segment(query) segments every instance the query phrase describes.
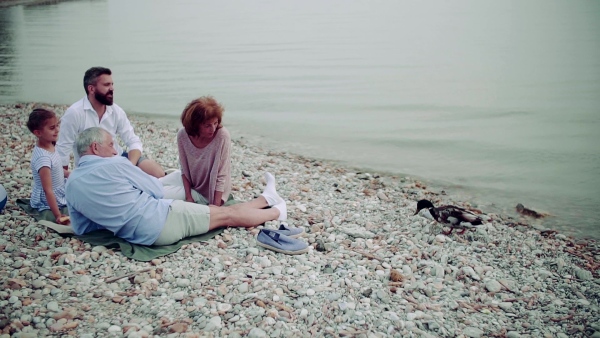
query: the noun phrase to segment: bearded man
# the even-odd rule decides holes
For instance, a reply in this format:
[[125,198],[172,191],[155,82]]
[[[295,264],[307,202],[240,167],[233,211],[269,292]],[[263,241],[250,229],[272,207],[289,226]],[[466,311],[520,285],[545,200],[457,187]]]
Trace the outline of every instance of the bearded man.
[[[73,149],[77,136],[84,130],[91,127],[100,127],[109,132],[113,140],[114,147],[117,154],[127,158],[133,164],[149,175],[159,178],[165,175],[163,168],[156,162],[142,155],[143,148],[140,139],[135,133],[132,126],[123,109],[113,102],[114,86],[111,69],[102,67],[92,67],[85,72],[83,83],[86,95],[67,109],[61,120],[59,137],[56,148],[64,169],[68,170],[71,153],[74,153],[74,167],[78,166],[79,156]],[[123,149],[115,138],[117,134],[127,147],[127,152]]]

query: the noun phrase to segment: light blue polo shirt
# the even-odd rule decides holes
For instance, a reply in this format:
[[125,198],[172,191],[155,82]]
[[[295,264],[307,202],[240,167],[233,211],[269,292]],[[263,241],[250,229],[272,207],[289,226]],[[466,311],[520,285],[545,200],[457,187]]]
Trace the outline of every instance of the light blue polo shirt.
[[93,155],[85,155],[80,159],[79,166],[69,176],[66,186],[67,203],[74,232],[78,235],[101,229],[109,230],[117,236],[135,244],[152,245],[160,234],[164,226],[172,199],[162,199],[164,194],[162,185],[158,179],[147,174],[137,167],[132,165],[128,159],[120,156],[105,158]]

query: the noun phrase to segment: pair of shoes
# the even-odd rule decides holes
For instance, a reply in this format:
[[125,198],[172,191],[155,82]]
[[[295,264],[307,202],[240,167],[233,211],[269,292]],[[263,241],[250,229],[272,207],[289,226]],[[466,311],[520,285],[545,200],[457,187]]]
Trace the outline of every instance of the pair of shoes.
[[295,255],[305,253],[308,251],[308,244],[301,240],[287,236],[277,231],[278,230],[261,229],[256,239],[258,245],[271,250],[282,253],[291,255]]
[[290,227],[287,225],[283,223],[281,223],[279,227],[280,228],[276,230],[274,229],[267,229],[274,232],[294,238],[298,238],[304,235],[305,232],[303,228],[298,228]]

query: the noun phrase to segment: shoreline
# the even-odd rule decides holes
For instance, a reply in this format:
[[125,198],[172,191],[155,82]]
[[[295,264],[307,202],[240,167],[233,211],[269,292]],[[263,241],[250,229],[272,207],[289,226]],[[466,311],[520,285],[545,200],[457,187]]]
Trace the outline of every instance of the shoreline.
[[[458,201],[471,207],[496,214],[501,214],[504,218],[513,222],[526,224],[536,230],[551,230],[582,240],[600,240],[597,234],[588,233],[585,227],[576,228],[567,224],[572,224],[563,216],[558,216],[543,208],[532,207],[526,199],[516,199],[503,196],[501,191],[490,192],[491,190],[471,185],[467,185],[445,180],[434,180],[429,177],[421,176],[409,173],[397,172],[386,170],[381,170],[368,165],[356,165],[343,160],[333,160],[328,158],[312,156],[305,151],[297,152],[284,146],[271,144],[265,135],[251,135],[245,132],[243,126],[237,124],[233,126],[226,123],[225,125],[230,131],[232,140],[242,140],[254,146],[276,153],[288,153],[318,161],[324,162],[358,172],[374,172],[386,177],[403,177],[414,181],[418,181],[431,192],[444,195],[452,201]],[[146,122],[157,120],[166,123],[173,123],[180,126],[179,117],[174,115],[135,112],[128,115]],[[523,205],[527,208],[542,216],[538,218],[525,216],[516,210],[516,205]]]
[[66,1],[69,1],[67,0],[0,0],[0,8],[4,8],[9,7],[21,5],[26,6],[48,5],[55,4]]
[[[67,239],[36,225],[35,221],[15,206],[15,198],[29,198],[30,188],[29,150],[34,138],[23,124],[33,104],[23,103],[15,105],[0,105],[0,118],[6,131],[2,141],[7,159],[0,166],[9,199],[5,211],[0,215],[2,284],[7,286],[0,294],[2,309],[0,331],[4,334],[21,332],[39,336],[70,332],[82,337],[113,334],[130,337],[173,336],[195,337],[198,333],[217,336],[337,336],[374,337],[399,336],[485,337],[490,336],[522,337],[535,336],[570,337],[600,337],[599,279],[600,245],[594,240],[575,239],[553,231],[541,231],[500,214],[487,214],[493,221],[463,235],[444,236],[428,219],[413,215],[417,199],[424,198],[469,207],[466,203],[430,189],[419,180],[346,168],[336,163],[264,149],[232,134],[232,192],[238,200],[248,200],[260,192],[264,183],[260,178],[265,170],[277,177],[278,190],[288,203],[288,224],[304,227],[311,250],[305,255],[287,256],[258,248],[254,239],[257,230],[229,229],[209,242],[186,245],[177,252],[148,263],[130,260],[112,249],[93,247],[76,239]],[[144,153],[167,168],[178,167],[175,134],[180,124],[172,125],[168,119],[150,119],[145,116],[128,115],[144,145]],[[106,279],[130,273],[136,276],[109,283]],[[48,105],[61,116],[67,105]],[[267,222],[267,228],[279,225],[275,222]]]

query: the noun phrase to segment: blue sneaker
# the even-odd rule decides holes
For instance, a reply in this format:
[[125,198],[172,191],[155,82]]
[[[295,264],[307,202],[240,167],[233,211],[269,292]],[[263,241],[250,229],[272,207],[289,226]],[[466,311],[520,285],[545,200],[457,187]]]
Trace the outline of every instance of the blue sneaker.
[[291,255],[295,255],[305,253],[308,251],[308,244],[301,240],[297,239],[281,234],[275,230],[261,229],[256,239],[258,245],[271,250],[282,253]]
[[276,229],[266,229],[289,237],[295,238],[298,238],[304,235],[305,232],[303,228],[301,228],[289,227],[288,225],[281,223],[279,229],[275,230]]

